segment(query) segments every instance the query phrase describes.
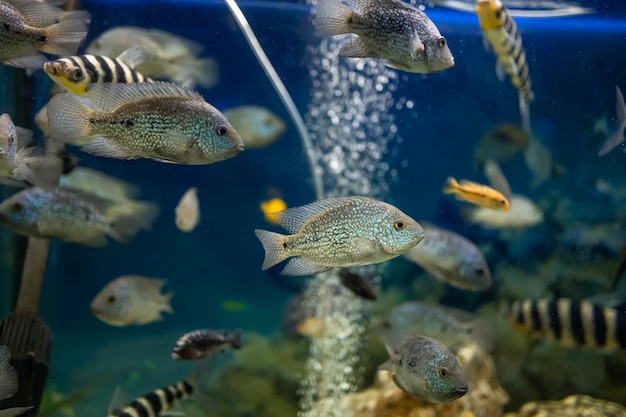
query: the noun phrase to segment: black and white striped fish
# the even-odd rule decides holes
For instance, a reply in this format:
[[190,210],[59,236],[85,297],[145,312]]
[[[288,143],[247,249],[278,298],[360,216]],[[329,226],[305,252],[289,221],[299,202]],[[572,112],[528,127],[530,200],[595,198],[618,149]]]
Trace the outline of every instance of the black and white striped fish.
[[108,417],[156,417],[167,411],[173,404],[176,400],[187,398],[193,394],[194,390],[193,386],[184,379],[175,384],[157,389],[152,392],[138,398],[131,402],[128,406],[110,411]]
[[144,59],[144,52],[139,48],[131,48],[116,58],[96,55],[81,55],[61,58],[53,61],[49,61],[44,64],[44,70],[55,83],[74,94],[84,94],[91,85],[106,83],[121,83],[125,84],[136,83],[153,82],[153,80],[132,69]]
[[176,360],[196,360],[215,355],[224,351],[229,348],[237,349],[241,349],[240,331],[216,330],[203,329],[190,332],[185,334],[178,339],[172,353],[172,358]]
[[517,89],[519,93],[519,102],[523,128],[527,133],[531,133],[529,106],[534,97],[525,53],[522,43],[522,39],[515,22],[506,7],[498,0],[476,0],[476,11],[485,40],[489,42],[497,58],[498,74],[502,70],[509,76],[512,83]]
[[513,320],[527,329],[541,334],[566,346],[579,346],[602,349],[611,349],[626,348],[626,309],[609,308],[586,301],[574,301],[570,299],[561,298],[556,300],[548,299],[528,300],[513,303],[510,307],[508,313]]

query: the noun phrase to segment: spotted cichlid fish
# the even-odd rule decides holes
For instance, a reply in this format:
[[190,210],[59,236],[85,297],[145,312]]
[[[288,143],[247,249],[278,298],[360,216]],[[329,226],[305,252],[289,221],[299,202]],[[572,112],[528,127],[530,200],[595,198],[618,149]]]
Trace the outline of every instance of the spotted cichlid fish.
[[254,230],[265,250],[265,259],[262,266],[263,271],[293,256],[281,273],[294,276],[311,275],[337,267],[364,265],[382,262],[398,256],[417,244],[423,239],[423,229],[421,225],[392,205],[370,198],[358,197],[330,198],[276,213],[280,225],[293,234],[287,235],[261,230]]
[[403,256],[407,259],[419,265],[440,280],[457,288],[472,291],[484,291],[491,287],[492,280],[489,268],[482,253],[474,243],[459,234],[428,224],[424,224],[425,239],[419,244],[408,250]]
[[0,61],[5,64],[20,68],[33,69],[39,69],[46,59],[40,52],[61,55],[70,55],[74,54],[87,33],[86,21],[89,17],[83,12],[65,12],[58,8],[43,2],[24,0],[0,0]]
[[147,228],[154,219],[153,215],[119,218],[112,220],[104,216],[96,205],[78,194],[60,189],[49,190],[36,187],[32,187],[17,193],[0,204],[0,222],[13,231],[24,236],[46,238],[55,238],[70,242],[75,242],[91,246],[106,246],[105,234],[119,241],[126,242],[141,228]]
[[243,141],[224,116],[197,93],[185,87],[165,82],[137,84],[108,84],[96,85],[80,97],[68,94],[60,94],[53,97],[48,104],[48,122],[53,140],[79,145],[86,152],[101,156],[123,159],[149,158],[165,162],[195,165],[209,164],[233,157],[244,149]]
[[409,336],[404,338],[402,342],[396,346],[391,345],[386,339],[386,346],[390,357],[388,361],[382,364],[379,368],[393,373],[393,380],[399,388],[407,393],[433,403],[443,403],[455,400],[466,394],[469,389],[465,372],[452,351],[442,343],[429,337],[421,336]]
[[190,397],[194,391],[193,385],[185,380],[182,380],[177,383],[172,385],[159,388],[150,393],[136,399],[127,406],[120,409],[115,409],[109,412],[108,417],[156,417],[164,413],[178,400]]
[[525,132],[531,133],[529,106],[534,97],[526,56],[522,43],[522,39],[515,22],[506,7],[498,0],[476,0],[476,11],[485,40],[491,45],[497,58],[498,75],[503,71],[509,76],[512,83],[517,89],[519,93],[519,103],[522,122]]
[[314,23],[319,33],[324,36],[352,33],[359,35],[344,44],[339,52],[340,56],[358,58],[380,58],[385,60],[387,65],[404,71],[420,73],[429,73],[444,70],[454,66],[454,59],[445,40],[434,23],[424,13],[412,6],[399,0],[320,0],[317,5]]
[[81,55],[61,58],[53,61],[45,62],[43,66],[44,72],[58,85],[73,94],[84,94],[93,84],[112,83],[119,83],[123,84],[153,82],[153,80],[134,70],[135,62],[142,59],[140,49],[132,48],[116,58],[96,55]]
[[587,301],[576,301],[564,298],[558,299],[543,299],[515,302],[508,308],[507,315],[517,323],[530,331],[544,335],[550,339],[566,346],[580,346],[601,349],[611,349],[626,348],[626,308],[609,308]]

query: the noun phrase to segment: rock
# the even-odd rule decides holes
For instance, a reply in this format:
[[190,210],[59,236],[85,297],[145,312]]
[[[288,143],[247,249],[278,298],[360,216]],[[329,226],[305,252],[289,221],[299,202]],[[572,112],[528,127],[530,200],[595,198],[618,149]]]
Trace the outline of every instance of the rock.
[[526,404],[516,413],[507,413],[504,417],[550,417],[554,416],[563,417],[622,417],[626,416],[626,408],[618,404],[598,399],[584,395],[572,395],[560,401],[531,402]]

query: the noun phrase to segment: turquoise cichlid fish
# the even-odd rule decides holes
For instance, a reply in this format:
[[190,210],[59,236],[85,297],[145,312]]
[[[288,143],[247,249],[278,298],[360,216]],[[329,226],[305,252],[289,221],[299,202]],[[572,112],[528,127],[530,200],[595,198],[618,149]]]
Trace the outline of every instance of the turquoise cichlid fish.
[[451,350],[439,341],[425,336],[408,336],[397,346],[391,346],[387,340],[386,345],[390,359],[379,367],[380,369],[392,372],[394,381],[399,388],[410,394],[432,403],[441,403],[453,401],[465,395],[469,389],[467,378],[464,370]]
[[79,145],[86,152],[101,156],[123,159],[149,158],[165,162],[196,165],[209,164],[233,157],[244,149],[244,143],[236,131],[219,110],[208,103],[197,93],[183,86],[166,82],[136,84],[109,84],[95,85],[83,95],[60,94],[53,97],[48,104],[48,123],[53,140]]
[[423,229],[421,225],[392,205],[367,197],[328,198],[300,207],[292,208],[276,213],[280,225],[293,234],[287,235],[261,230],[254,230],[265,250],[265,259],[261,269],[267,269],[292,256],[282,273],[296,276],[316,274],[337,267],[357,266],[382,262],[398,256],[419,243],[423,238]]

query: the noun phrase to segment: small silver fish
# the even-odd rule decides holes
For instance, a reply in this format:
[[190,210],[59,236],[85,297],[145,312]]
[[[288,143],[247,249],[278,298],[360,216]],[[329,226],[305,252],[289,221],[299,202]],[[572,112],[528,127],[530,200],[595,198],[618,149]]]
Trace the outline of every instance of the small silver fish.
[[390,357],[388,361],[381,365],[379,369],[386,370],[393,373],[393,379],[397,386],[407,393],[433,403],[443,403],[455,400],[466,394],[469,389],[467,379],[464,370],[451,350],[439,341],[425,336],[406,336],[396,348],[386,340],[386,346]]
[[106,323],[115,326],[142,325],[162,320],[162,312],[173,313],[170,303],[173,293],[162,294],[161,291],[166,282],[165,280],[132,275],[125,275],[117,278],[108,283],[96,296],[91,304],[91,311],[97,318]]
[[476,341],[485,349],[489,351],[493,348],[496,338],[494,321],[489,317],[478,317],[468,312],[448,307],[417,301],[403,303],[393,308],[387,315],[383,324],[383,332],[390,334],[418,334],[434,338],[450,348],[454,348],[468,341]]
[[82,12],[72,13],[63,11],[46,3],[26,0],[0,0],[0,61],[5,64],[20,68],[33,69],[39,69],[46,59],[40,52],[58,55],[73,55],[88,32],[85,19],[89,16]]
[[144,52],[146,57],[135,69],[145,75],[157,79],[166,79],[192,88],[197,84],[206,88],[214,86],[218,80],[218,66],[215,60],[208,58],[197,58],[203,48],[201,44],[166,31],[129,26],[117,26],[104,32],[88,46],[87,52],[94,55],[117,56],[130,48],[141,48]]
[[244,149],[243,141],[224,116],[197,93],[185,87],[165,82],[136,84],[109,84],[95,85],[80,97],[68,94],[57,94],[48,103],[48,122],[53,140],[79,145],[86,152],[102,156],[123,159],[149,158],[165,162],[198,165],[213,163],[236,156]]
[[173,360],[196,360],[215,355],[224,351],[229,348],[237,349],[241,349],[240,331],[200,329],[185,334],[178,339],[172,353]]
[[330,198],[299,207],[289,209],[276,213],[280,225],[293,234],[287,235],[256,229],[255,233],[261,242],[265,251],[265,259],[262,266],[263,271],[289,258],[294,257],[288,263],[282,273],[295,276],[312,275],[337,267],[356,266],[383,262],[398,256],[419,243],[423,238],[423,229],[421,225],[392,205],[367,197],[358,197]]
[[420,73],[429,73],[444,70],[454,66],[454,59],[445,40],[434,23],[421,11],[399,0],[320,0],[317,6],[314,23],[320,35],[327,36],[351,33],[359,35],[345,43],[339,52],[340,56],[358,58],[380,58],[385,60],[387,65],[404,71]]
[[457,288],[472,291],[484,291],[491,287],[492,280],[489,268],[482,253],[474,243],[459,234],[443,229],[427,223],[422,223],[424,227],[425,239],[419,244],[408,250],[403,256],[407,259],[419,265],[440,280]]
[[175,222],[178,229],[184,232],[189,232],[193,231],[200,221],[200,210],[196,187],[193,187],[185,192],[175,210]]
[[131,217],[121,217],[114,219],[109,219],[102,214],[107,203],[95,199],[91,202],[85,197],[67,190],[57,189],[50,190],[37,187],[32,187],[17,193],[0,204],[0,222],[16,233],[27,236],[45,238],[55,238],[70,242],[75,242],[90,246],[103,246],[107,244],[105,234],[122,242],[128,242],[139,229],[147,227],[146,222],[150,224],[154,218]]
[[286,127],[285,122],[268,109],[260,106],[247,105],[237,107],[224,111],[224,115],[234,127],[244,141],[246,147],[255,148],[268,146],[285,133]]

